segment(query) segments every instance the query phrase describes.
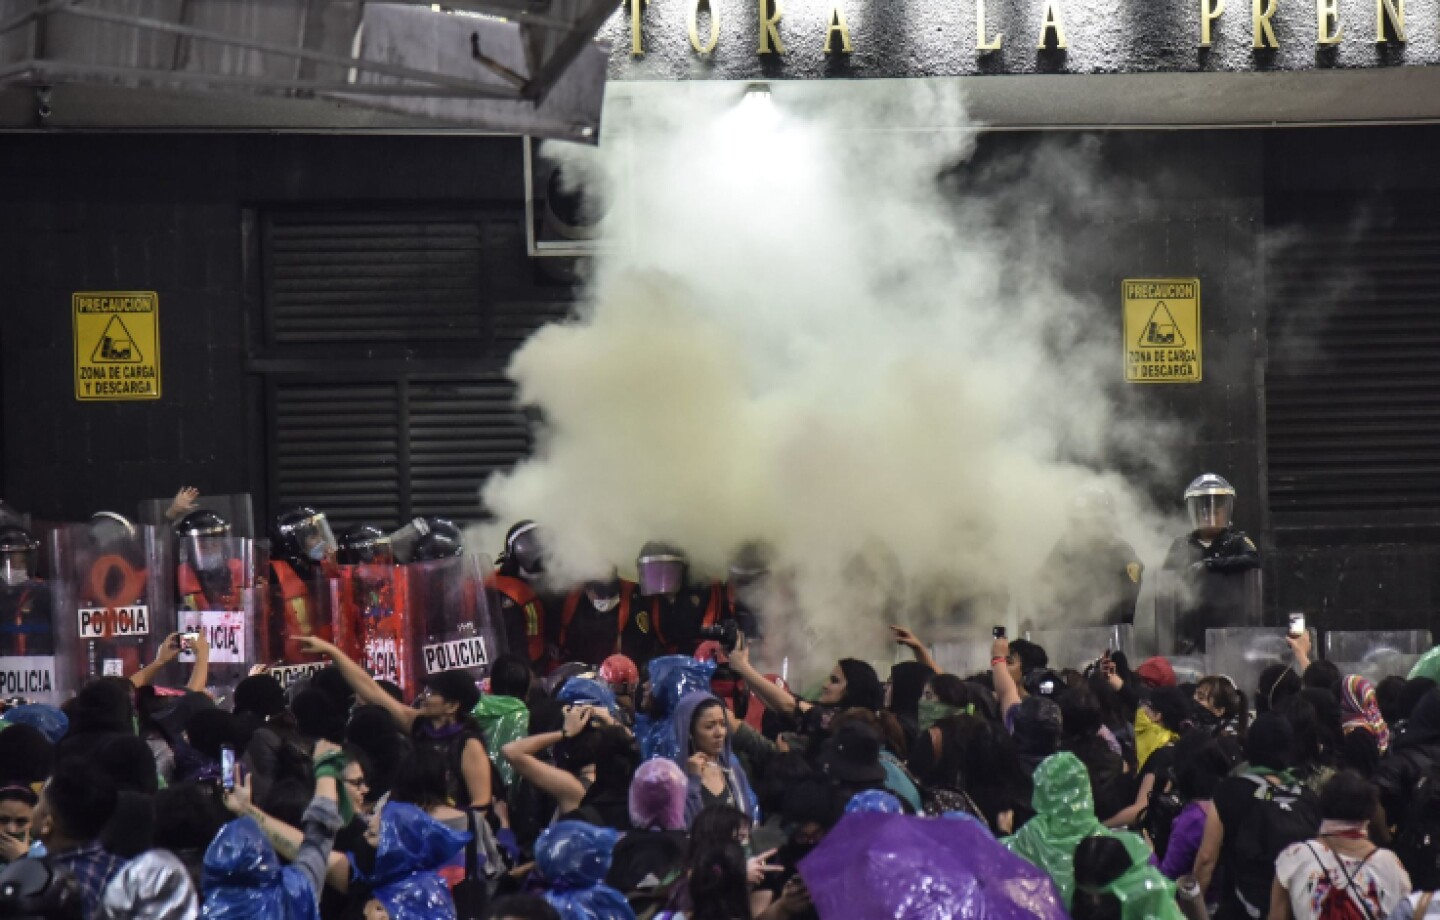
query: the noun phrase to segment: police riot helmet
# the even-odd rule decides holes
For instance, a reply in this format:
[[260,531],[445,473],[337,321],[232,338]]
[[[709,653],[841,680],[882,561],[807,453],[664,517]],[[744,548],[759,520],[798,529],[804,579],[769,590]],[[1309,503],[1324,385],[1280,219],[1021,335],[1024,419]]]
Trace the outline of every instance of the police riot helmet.
[[175,524],[174,533],[178,539],[181,559],[188,562],[198,570],[207,571],[221,568],[228,564],[228,543],[232,529],[228,521],[216,512],[206,509],[201,509],[188,514]]
[[118,513],[109,511],[99,511],[92,515],[88,525],[89,533],[100,547],[124,541],[134,541],[138,536],[138,531],[135,525],[126,517]]
[[683,586],[688,565],[688,558],[684,551],[675,545],[661,541],[650,541],[643,546],[637,560],[640,593],[645,596],[664,594],[671,595],[678,593]]
[[283,512],[277,516],[272,534],[272,555],[288,562],[299,571],[308,571],[312,566],[334,557],[338,545],[324,513],[307,506],[297,506]]
[[1229,527],[1233,519],[1233,511],[1236,491],[1224,478],[1212,473],[1206,473],[1195,479],[1185,490],[1185,499],[1192,526],[1199,531],[1220,531]]
[[513,563],[519,574],[533,575],[544,573],[544,550],[541,533],[538,525],[532,520],[523,520],[513,525],[507,533],[505,555],[507,560]]
[[775,553],[771,545],[763,541],[753,540],[742,544],[731,559],[728,568],[728,574],[731,582],[737,585],[747,585],[758,581],[769,573]]
[[448,519],[432,517],[424,520],[430,530],[416,542],[411,557],[411,562],[425,562],[462,556],[464,552],[463,534],[458,526]]
[[394,554],[389,535],[374,525],[361,523],[350,527],[343,531],[339,537],[337,555],[338,562],[345,565],[378,564],[394,563]]
[[34,571],[35,557],[40,543],[27,529],[14,525],[0,526],[0,576],[6,584],[13,586],[22,584],[30,578]]

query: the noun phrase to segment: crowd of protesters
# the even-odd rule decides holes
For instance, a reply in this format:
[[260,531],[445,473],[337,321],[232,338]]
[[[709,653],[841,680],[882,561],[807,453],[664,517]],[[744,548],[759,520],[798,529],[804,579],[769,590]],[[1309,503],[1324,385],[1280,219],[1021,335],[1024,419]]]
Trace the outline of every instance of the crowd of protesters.
[[[1257,687],[1241,688],[1218,674],[1182,686],[1164,657],[1130,668],[1122,654],[1106,654],[1085,672],[1049,670],[1044,648],[997,637],[988,673],[942,674],[917,637],[897,628],[897,641],[917,652],[884,679],[858,659],[839,660],[817,694],[804,699],[758,671],[745,644],[635,663],[619,655],[537,676],[523,655],[497,658],[483,687],[462,672],[437,673],[413,707],[326,641],[304,641],[333,665],[288,691],[260,668],[238,685],[226,709],[198,690],[169,696],[121,677],[92,680],[61,708],[31,703],[8,710],[0,724],[0,917],[661,918],[704,920],[854,916],[826,909],[805,861],[853,811],[920,821],[964,817],[1050,878],[1054,897],[1076,919],[1174,917],[1206,911],[1223,918],[1407,918],[1440,911],[1423,892],[1440,880],[1440,690],[1429,678],[1370,680],[1310,659],[1309,637],[1292,638],[1293,659],[1265,670]],[[952,916],[920,909],[900,916]]]

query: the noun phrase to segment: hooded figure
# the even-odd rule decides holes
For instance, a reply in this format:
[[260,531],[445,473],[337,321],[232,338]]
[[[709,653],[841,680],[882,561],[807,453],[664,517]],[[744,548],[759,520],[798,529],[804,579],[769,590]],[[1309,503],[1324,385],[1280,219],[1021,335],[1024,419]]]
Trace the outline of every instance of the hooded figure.
[[437,873],[437,869],[450,861],[469,842],[470,833],[451,830],[412,804],[389,802],[381,815],[380,830],[373,870],[367,879],[375,899],[381,902],[392,920],[442,920],[456,916],[448,885]]
[[205,920],[319,920],[317,894],[308,877],[296,866],[283,866],[255,820],[245,817],[230,822],[222,829],[205,853],[201,886],[205,892],[204,913]]
[[62,710],[47,704],[34,703],[16,707],[7,711],[2,718],[5,723],[30,725],[42,733],[53,744],[58,744],[67,733],[69,726],[69,719]]
[[685,807],[688,796],[688,778],[682,769],[673,761],[666,759],[655,759],[643,763],[636,771],[629,790],[629,809],[632,825],[639,830],[685,831]]
[[543,898],[561,914],[562,920],[635,920],[635,915],[623,894],[602,883],[610,868],[613,852],[620,835],[614,829],[597,827],[580,821],[560,821],[544,831],[535,842],[536,867],[550,885]]
[[[737,810],[749,817],[758,826],[761,822],[757,800],[741,763],[734,753],[731,734],[727,728],[723,749],[717,759],[724,773],[726,784]],[[692,740],[692,723],[697,712],[703,704],[712,702],[724,708],[722,702],[710,692],[698,691],[688,694],[679,701],[672,718],[676,754],[673,759],[683,768],[689,757],[696,752]],[[687,773],[688,791],[685,812],[687,828],[704,806],[701,778]]]
[[566,705],[588,705],[603,708],[613,717],[620,717],[620,707],[614,694],[606,684],[593,679],[581,677],[572,677],[561,686],[556,696],[559,702]]
[[1002,841],[1007,848],[1044,870],[1051,876],[1068,910],[1074,890],[1073,856],[1076,848],[1085,837],[1105,831],[1094,813],[1093,801],[1088,774],[1082,762],[1068,751],[1053,755],[1041,762],[1034,775],[1033,806],[1037,814],[1014,835]]
[[524,701],[511,696],[492,694],[485,694],[470,713],[480,727],[486,749],[489,753],[493,769],[497,770],[501,780],[507,789],[513,784],[516,774],[513,766],[500,752],[505,745],[526,736],[529,732],[530,712]]
[[1121,909],[1120,920],[1181,920],[1184,916],[1176,901],[1175,884],[1161,873],[1151,862],[1152,853],[1149,846],[1139,835],[1125,831],[1104,831],[1102,835],[1119,842],[1129,856],[1128,867],[1117,877],[1101,885],[1080,887],[1088,894],[1100,896],[1111,895],[1118,901]]
[[676,747],[676,739],[671,726],[671,718],[681,698],[694,691],[709,691],[711,678],[716,666],[713,661],[701,662],[689,656],[674,655],[653,659],[649,665],[649,710],[637,716],[634,734],[641,745],[642,757],[647,760],[658,757],[676,759],[685,746]]
[[185,865],[174,855],[164,850],[151,850],[130,861],[107,885],[103,893],[99,917],[103,920],[194,920],[200,916],[199,901]]

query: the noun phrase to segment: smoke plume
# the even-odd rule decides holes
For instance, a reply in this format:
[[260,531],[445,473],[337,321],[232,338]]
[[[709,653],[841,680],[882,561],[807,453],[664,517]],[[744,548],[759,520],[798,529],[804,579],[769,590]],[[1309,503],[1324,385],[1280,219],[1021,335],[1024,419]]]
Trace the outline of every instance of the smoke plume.
[[[501,524],[532,517],[548,528],[553,577],[573,582],[617,568],[631,574],[641,544],[659,538],[684,546],[698,575],[721,576],[738,545],[757,538],[771,543],[788,575],[783,590],[791,641],[819,654],[879,652],[887,620],[926,626],[969,616],[986,624],[1007,610],[1052,620],[1030,588],[1080,489],[1101,486],[1115,498],[1121,530],[1154,569],[1177,526],[1147,506],[1145,481],[1165,475],[1174,445],[1163,426],[1134,424],[1120,388],[1118,285],[1107,303],[1067,291],[1060,280],[1061,235],[1033,217],[1097,181],[1084,150],[1062,150],[982,176],[967,163],[977,143],[956,91],[941,85],[866,83],[847,85],[845,99],[792,107],[778,86],[774,103],[743,95],[740,86],[629,85],[607,102],[603,142],[597,152],[551,144],[544,151],[609,195],[604,243],[579,317],[541,329],[516,355],[510,369],[523,403],[539,408],[543,423],[535,456],[488,483],[482,499]],[[880,121],[914,128],[874,129]]]

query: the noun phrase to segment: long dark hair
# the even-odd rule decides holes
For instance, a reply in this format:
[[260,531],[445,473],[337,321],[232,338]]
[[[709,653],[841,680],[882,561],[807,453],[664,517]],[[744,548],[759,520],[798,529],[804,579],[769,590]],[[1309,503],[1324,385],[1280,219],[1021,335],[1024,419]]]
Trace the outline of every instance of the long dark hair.
[[705,808],[699,812],[691,826],[686,857],[686,864],[692,867],[703,851],[727,843],[736,843],[750,830],[751,820],[741,812],[729,806],[713,805]]
[[692,907],[688,914],[691,920],[748,920],[751,915],[748,894],[745,857],[742,848],[733,841],[716,845],[708,845],[697,854],[690,867],[689,888]]
[[1210,705],[1220,710],[1219,717],[1222,723],[1233,721],[1238,734],[1243,736],[1249,727],[1249,714],[1247,701],[1245,695],[1230,678],[1222,675],[1213,675],[1202,678],[1197,685],[1197,691],[1203,691]]

